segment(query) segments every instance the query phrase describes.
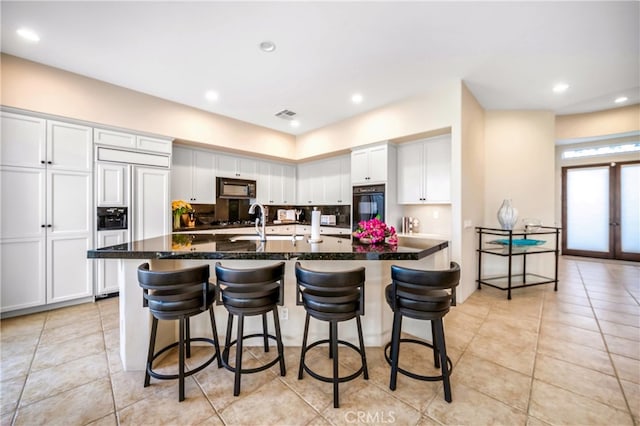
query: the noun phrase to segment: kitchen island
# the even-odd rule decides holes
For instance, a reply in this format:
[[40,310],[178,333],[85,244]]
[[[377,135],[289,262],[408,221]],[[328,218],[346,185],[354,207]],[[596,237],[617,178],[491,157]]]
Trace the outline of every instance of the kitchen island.
[[[307,268],[324,271],[335,271],[351,269],[362,266],[366,267],[365,296],[365,314],[363,318],[363,331],[366,346],[382,346],[389,340],[392,316],[384,298],[384,288],[390,281],[390,266],[394,264],[421,269],[447,269],[449,261],[447,240],[434,239],[399,238],[399,245],[380,244],[374,245],[361,244],[350,237],[324,235],[321,243],[309,243],[308,236],[268,235],[266,242],[261,242],[253,235],[205,234],[172,234],[164,236],[111,246],[88,251],[88,257],[119,259],[120,317],[120,351],[124,370],[144,370],[149,335],[150,313],[142,305],[142,291],[137,282],[137,266],[148,261],[152,270],[171,270],[209,263],[213,280],[215,280],[214,266],[217,261],[228,267],[251,268],[269,265],[279,261],[286,261],[284,306],[279,308],[283,341],[286,346],[300,346],[304,322],[304,308],[295,304],[295,287],[294,264],[299,261]],[[175,340],[175,323],[162,321],[158,333],[158,348]],[[192,336],[210,336],[207,313],[192,318]],[[328,333],[322,323],[311,321],[309,339],[325,338]],[[226,330],[227,312],[223,306],[216,306],[215,314],[219,332]],[[246,319],[245,326],[247,334],[260,332],[262,324],[260,316]],[[355,325],[340,323],[340,336],[347,340],[356,339]],[[408,320],[404,331],[411,332],[411,324]],[[416,323],[416,335],[424,335]]]

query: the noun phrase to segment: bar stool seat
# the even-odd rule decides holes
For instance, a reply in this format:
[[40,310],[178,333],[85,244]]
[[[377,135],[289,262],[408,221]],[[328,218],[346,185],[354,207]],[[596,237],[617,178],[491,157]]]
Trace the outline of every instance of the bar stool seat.
[[[241,388],[241,375],[259,372],[267,369],[279,362],[281,376],[285,376],[286,372],[285,360],[277,307],[283,304],[283,291],[285,262],[266,267],[250,269],[238,269],[223,267],[219,261],[215,266],[218,287],[222,302],[228,312],[228,317],[225,343],[221,357],[223,366],[228,370],[234,372],[234,396],[239,396]],[[276,341],[278,355],[270,361],[258,367],[252,368],[242,368],[242,360],[243,340],[258,337],[263,339],[264,351],[269,353],[269,339]],[[244,317],[262,315],[262,333],[244,335]],[[268,333],[267,318],[267,312],[272,312],[275,326],[275,336]],[[236,345],[236,354],[235,367],[229,364],[230,349]],[[231,340],[234,316],[238,317],[237,335],[235,340]]]
[[[365,271],[363,267],[348,271],[336,272],[321,272],[305,269],[296,261],[295,270],[297,280],[296,291],[296,304],[305,306],[306,314],[298,377],[300,381],[305,371],[315,379],[325,382],[333,383],[334,408],[339,408],[339,391],[338,384],[352,380],[362,375],[368,380],[368,371],[360,316],[364,314],[364,293]],[[323,376],[315,372],[306,364],[305,357],[309,350],[319,345],[329,343],[329,358],[333,358],[333,373],[332,377]],[[352,349],[361,356],[361,366],[357,371],[347,376],[340,377],[338,373],[338,345],[342,345]],[[347,341],[338,339],[337,323],[356,318],[359,342],[359,347]],[[323,321],[329,322],[329,338],[316,341],[310,344],[307,343],[310,317]]]
[[[395,265],[391,266],[392,278],[392,283],[385,288],[385,298],[394,313],[392,335],[392,339],[385,347],[384,353],[386,361],[391,365],[390,390],[396,390],[398,372],[414,379],[426,381],[443,381],[445,400],[450,403],[452,399],[449,379],[452,369],[451,359],[447,356],[443,324],[443,318],[449,311],[452,301],[455,301],[455,287],[459,284],[460,270],[458,263],[451,262],[449,270],[426,271],[400,267]],[[432,348],[434,358],[434,366],[441,369],[441,374],[431,376],[418,374],[399,367],[400,343],[410,343]],[[432,343],[421,340],[400,337],[403,316],[420,320],[427,320],[431,321]]]
[[[162,380],[179,379],[179,401],[184,401],[184,378],[199,372],[217,359],[219,368],[222,366],[220,356],[216,323],[212,307],[213,303],[216,299],[216,287],[209,283],[209,265],[204,265],[192,268],[170,271],[149,271],[149,263],[139,265],[137,273],[139,284],[143,289],[143,305],[149,308],[152,315],[152,323],[145,375],[144,388],[149,386],[151,377]],[[179,340],[156,351],[155,346],[159,320],[179,320]],[[153,368],[153,363],[158,357],[176,346],[179,348],[178,374],[164,374],[156,372]],[[209,343],[215,349],[213,355],[199,365],[189,370],[185,370],[185,358],[191,358],[191,345],[193,341]],[[190,317],[209,310],[212,334],[212,338],[199,337],[195,338],[190,336]]]

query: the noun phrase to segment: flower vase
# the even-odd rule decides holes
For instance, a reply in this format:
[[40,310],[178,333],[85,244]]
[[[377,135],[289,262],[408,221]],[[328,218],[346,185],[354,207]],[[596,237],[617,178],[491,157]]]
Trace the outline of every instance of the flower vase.
[[177,213],[173,215],[173,229],[175,230],[180,228],[181,226],[181,215],[178,213]]
[[500,224],[503,230],[512,230],[517,220],[518,211],[512,205],[510,199],[505,199],[502,204],[497,213],[497,217]]

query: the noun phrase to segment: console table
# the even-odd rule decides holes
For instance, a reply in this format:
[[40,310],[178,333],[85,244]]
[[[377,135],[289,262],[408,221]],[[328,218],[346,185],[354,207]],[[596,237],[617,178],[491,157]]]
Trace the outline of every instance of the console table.
[[[554,292],[558,287],[558,263],[560,227],[540,226],[535,231],[515,230],[504,230],[496,228],[476,227],[476,232],[478,236],[478,273],[477,278],[478,290],[484,284],[507,292],[507,298],[511,300],[511,290],[526,287],[544,284],[554,283]],[[548,277],[527,271],[527,257],[545,253],[554,253],[555,268],[554,277]],[[482,269],[483,255],[499,256],[507,259],[507,274],[498,276],[484,276]],[[514,257],[522,256],[522,273],[514,273],[512,264]],[[552,236],[554,241],[547,241],[539,240],[538,236]]]

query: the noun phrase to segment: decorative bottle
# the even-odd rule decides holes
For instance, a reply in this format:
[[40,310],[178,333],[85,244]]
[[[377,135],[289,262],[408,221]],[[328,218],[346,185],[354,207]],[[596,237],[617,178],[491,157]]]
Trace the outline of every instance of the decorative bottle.
[[505,199],[502,204],[497,213],[497,217],[500,224],[503,230],[512,230],[517,220],[517,216],[518,214],[517,209],[514,208],[511,203],[511,199]]

